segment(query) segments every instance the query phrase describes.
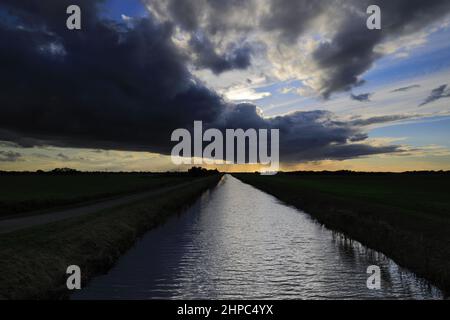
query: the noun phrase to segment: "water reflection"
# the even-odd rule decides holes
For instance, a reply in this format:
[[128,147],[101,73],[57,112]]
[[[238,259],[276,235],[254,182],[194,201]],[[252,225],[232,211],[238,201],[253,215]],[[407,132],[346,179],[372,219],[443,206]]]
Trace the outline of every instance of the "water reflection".
[[[413,298],[418,299],[441,298],[440,292],[399,267],[383,255],[329,230],[318,224],[305,213],[281,203],[276,199],[227,175],[217,188],[204,194],[198,202],[183,214],[170,220],[163,226],[148,233],[139,243],[120,259],[116,266],[106,275],[94,279],[89,286],[73,295],[73,299],[145,299],[168,298],[199,299],[314,299]],[[381,269],[382,279],[381,290],[369,290],[366,286],[367,277],[366,270],[369,265],[378,265]]]

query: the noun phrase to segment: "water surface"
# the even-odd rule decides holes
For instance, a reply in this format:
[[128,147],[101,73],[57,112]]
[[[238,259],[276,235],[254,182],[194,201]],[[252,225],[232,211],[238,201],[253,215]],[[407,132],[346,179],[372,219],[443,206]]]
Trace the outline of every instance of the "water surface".
[[[279,202],[276,198],[227,175],[215,189],[204,194],[192,207],[182,214],[172,218],[164,225],[147,233],[132,249],[121,258],[108,274],[95,278],[90,285],[73,295],[73,299],[279,299],[367,299],[382,298],[421,299],[442,298],[440,291],[400,267],[383,255],[345,238],[321,226],[303,212]],[[368,276],[366,272],[369,265],[378,265],[381,269],[382,281],[380,290],[369,290],[366,285]]]

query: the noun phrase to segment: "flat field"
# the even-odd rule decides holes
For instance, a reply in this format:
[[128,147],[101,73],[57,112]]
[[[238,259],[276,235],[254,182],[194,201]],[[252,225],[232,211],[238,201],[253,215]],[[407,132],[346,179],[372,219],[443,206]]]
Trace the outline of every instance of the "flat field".
[[0,218],[32,211],[51,209],[62,206],[71,205],[107,197],[149,190],[190,181],[192,177],[186,175],[122,173],[87,173],[65,174],[45,174],[27,173],[13,174],[1,173],[0,178]]

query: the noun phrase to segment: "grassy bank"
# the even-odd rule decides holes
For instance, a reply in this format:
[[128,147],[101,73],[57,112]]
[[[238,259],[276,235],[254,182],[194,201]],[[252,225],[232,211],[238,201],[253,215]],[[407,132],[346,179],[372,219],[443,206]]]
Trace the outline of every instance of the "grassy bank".
[[138,238],[150,229],[161,223],[171,215],[178,212],[199,197],[201,193],[217,184],[221,176],[216,175],[208,177],[193,179],[188,186],[131,204],[68,220],[0,236],[0,299],[54,299],[67,297],[68,293],[65,286],[66,280],[66,268],[70,265],[79,265],[82,271],[83,285],[93,276],[108,270],[120,256],[130,248]]
[[9,216],[37,210],[51,209],[56,207],[70,205],[112,196],[159,188],[164,186],[168,186],[188,181],[193,178],[185,174],[174,175],[135,173],[77,173],[73,174],[23,173],[10,174],[6,173],[0,173],[0,217]]
[[255,174],[235,174],[237,178],[275,196],[281,200],[304,210],[331,229],[342,232],[374,249],[383,252],[401,265],[426,278],[449,294],[450,290],[450,196],[450,174],[425,174],[305,174],[279,174],[275,176],[262,176]]

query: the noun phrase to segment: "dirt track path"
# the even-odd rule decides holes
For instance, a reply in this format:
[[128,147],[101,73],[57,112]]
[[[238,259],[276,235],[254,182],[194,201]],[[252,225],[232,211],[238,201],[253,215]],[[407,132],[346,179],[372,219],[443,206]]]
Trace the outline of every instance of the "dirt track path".
[[141,200],[145,198],[174,190],[190,184],[191,182],[183,183],[173,186],[161,188],[157,190],[148,191],[116,198],[98,201],[92,204],[50,212],[46,213],[8,219],[0,220],[0,234],[3,234],[35,226],[42,225],[88,214],[130,203]]

